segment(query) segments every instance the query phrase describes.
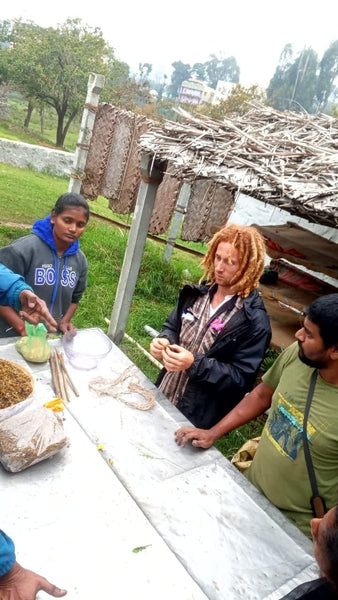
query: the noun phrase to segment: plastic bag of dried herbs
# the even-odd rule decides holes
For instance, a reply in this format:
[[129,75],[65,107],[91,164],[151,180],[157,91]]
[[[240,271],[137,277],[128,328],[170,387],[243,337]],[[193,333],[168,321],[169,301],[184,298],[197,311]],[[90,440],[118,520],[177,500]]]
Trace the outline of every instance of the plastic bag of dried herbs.
[[44,407],[41,407],[36,409],[24,411],[0,423],[0,462],[7,471],[14,472],[22,471],[28,467],[52,456],[58,452],[67,445],[68,441],[64,431],[63,420],[59,415]]
[[42,363],[50,359],[51,352],[47,337],[47,330],[44,324],[40,323],[36,326],[33,325],[26,322],[25,325],[26,335],[16,342],[16,348],[28,362]]

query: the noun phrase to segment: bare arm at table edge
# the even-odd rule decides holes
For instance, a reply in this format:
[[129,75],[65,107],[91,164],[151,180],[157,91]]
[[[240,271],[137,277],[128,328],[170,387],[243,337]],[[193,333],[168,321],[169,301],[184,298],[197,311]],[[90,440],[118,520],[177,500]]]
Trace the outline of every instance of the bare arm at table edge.
[[264,413],[271,405],[272,397],[274,390],[262,382],[243,398],[239,404],[214,426],[208,430],[193,428],[195,427],[183,427],[175,432],[175,437],[177,444],[184,447],[189,440],[194,447],[207,448],[211,447],[216,440]]

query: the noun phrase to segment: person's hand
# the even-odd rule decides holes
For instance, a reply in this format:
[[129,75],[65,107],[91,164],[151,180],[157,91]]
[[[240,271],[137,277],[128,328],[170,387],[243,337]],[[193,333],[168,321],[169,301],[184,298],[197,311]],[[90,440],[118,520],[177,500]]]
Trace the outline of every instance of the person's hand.
[[63,590],[52,584],[45,578],[33,572],[22,567],[16,562],[10,570],[10,571],[0,578],[0,600],[35,600],[37,592],[43,591],[54,597],[60,598],[66,595],[67,591]]
[[194,361],[194,355],[189,351],[178,345],[174,344],[172,345],[168,345],[163,352],[162,355],[163,362],[166,370],[172,372],[183,371],[187,369],[191,366]]
[[170,343],[168,339],[166,338],[153,338],[153,339],[150,345],[150,352],[154,357],[158,359],[162,359],[163,351]]
[[63,334],[71,332],[74,334],[75,334],[76,330],[76,328],[74,324],[69,321],[68,321],[61,319],[59,325],[59,329]]
[[184,447],[189,440],[194,447],[198,447],[206,449],[212,446],[215,440],[215,438],[212,434],[211,430],[200,429],[192,427],[182,427],[175,432],[175,441],[179,446]]
[[19,298],[21,305],[21,309],[20,313],[21,318],[35,325],[40,322],[44,323],[48,330],[52,332],[57,332],[57,323],[49,312],[46,303],[30,290],[24,290],[20,292]]

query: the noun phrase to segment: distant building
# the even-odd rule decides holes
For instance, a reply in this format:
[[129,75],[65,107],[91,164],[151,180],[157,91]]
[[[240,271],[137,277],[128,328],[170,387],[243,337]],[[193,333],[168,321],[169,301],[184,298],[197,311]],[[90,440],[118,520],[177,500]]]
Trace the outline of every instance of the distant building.
[[217,83],[216,89],[214,92],[213,101],[212,99],[212,104],[217,104],[226,99],[230,94],[234,86],[238,85],[232,82],[231,82],[220,80]]
[[213,104],[217,104],[221,101],[226,99],[231,92],[231,91],[236,84],[231,82],[219,80],[217,83],[216,90],[208,86],[205,82],[195,79],[190,79],[182,82],[178,98],[179,102],[197,105],[205,104],[209,103]]
[[196,79],[190,79],[182,82],[178,98],[179,102],[192,104],[197,105],[208,103],[211,103],[214,95],[215,94],[215,90],[211,88],[201,81]]

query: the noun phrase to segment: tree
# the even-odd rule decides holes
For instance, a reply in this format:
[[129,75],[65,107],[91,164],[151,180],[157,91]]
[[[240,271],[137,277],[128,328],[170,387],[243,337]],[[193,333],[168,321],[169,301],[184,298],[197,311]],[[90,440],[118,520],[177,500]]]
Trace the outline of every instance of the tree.
[[217,83],[219,81],[227,81],[235,83],[239,83],[239,78],[240,70],[234,57],[220,58],[215,55],[211,55],[210,60],[205,63],[205,71],[207,78],[207,83],[214,89],[216,89]]
[[202,81],[206,80],[206,63],[194,63],[191,72],[191,76],[198,79]]
[[149,63],[139,63],[139,70],[137,76],[138,82],[142,84],[148,83],[148,79],[150,74],[152,70],[152,65]]
[[168,92],[171,97],[178,97],[180,87],[183,81],[188,80],[191,76],[192,69],[189,64],[184,64],[181,60],[176,62],[172,63],[174,69],[171,78],[171,82],[168,88]]
[[267,96],[273,106],[280,110],[304,110],[310,113],[316,111],[316,99],[318,60],[317,55],[311,47],[304,48],[302,52],[295,56],[292,51],[292,46],[288,43],[282,52],[279,64],[276,69],[275,73],[269,84],[267,91]]
[[55,28],[42,28],[31,22],[25,23],[20,20],[14,20],[11,35],[11,47],[6,50],[6,59],[8,67],[8,77],[26,96],[31,101],[38,100],[52,107],[57,112],[57,122],[56,145],[62,147],[70,125],[83,106],[86,93],[89,73],[94,72],[109,76],[109,69],[106,58],[112,51],[106,44],[103,38],[101,30],[97,28],[91,28],[82,24],[80,19],[68,19],[65,23]]
[[323,112],[327,107],[329,99],[334,90],[334,82],[338,75],[338,40],[331,44],[324,54],[320,64],[320,71],[317,84],[317,92],[316,94],[318,102],[318,109]]
[[292,110],[296,110],[303,109],[307,112],[311,113],[316,112],[316,104],[315,100],[317,84],[318,56],[311,47],[307,49],[304,49],[291,67],[289,75],[290,77],[291,95],[289,108]]
[[10,46],[11,22],[7,20],[3,21],[0,21],[0,85],[8,83],[8,69],[7,60],[3,60],[7,54],[7,50],[9,50]]

